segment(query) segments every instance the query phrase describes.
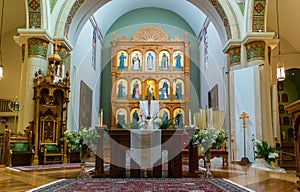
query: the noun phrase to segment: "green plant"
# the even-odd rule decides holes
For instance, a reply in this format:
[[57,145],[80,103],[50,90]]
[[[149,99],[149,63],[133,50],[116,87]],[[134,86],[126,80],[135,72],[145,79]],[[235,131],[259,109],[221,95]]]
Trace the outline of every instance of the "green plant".
[[76,132],[67,132],[69,131],[64,132],[64,136],[61,139],[61,141],[67,141],[67,143],[68,147],[72,150],[77,149],[84,147],[87,147],[92,150],[99,141],[100,136],[96,130],[91,128],[87,129],[88,128],[82,128],[80,131]]
[[278,159],[279,156],[278,155],[279,150],[274,147],[268,145],[267,141],[258,142],[257,140],[256,144],[256,148],[255,152],[256,156],[254,157],[259,158],[260,158],[260,156],[264,159],[269,163],[274,162]]
[[159,129],[167,129],[172,125],[173,125],[174,118],[172,118],[167,121],[162,121],[164,120],[160,117],[161,118],[161,122],[163,122],[159,125]]

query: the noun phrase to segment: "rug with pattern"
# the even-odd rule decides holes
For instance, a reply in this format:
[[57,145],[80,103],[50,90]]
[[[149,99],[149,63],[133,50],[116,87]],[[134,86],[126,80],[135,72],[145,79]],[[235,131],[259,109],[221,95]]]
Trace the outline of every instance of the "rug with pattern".
[[[42,165],[24,166],[15,166],[10,168],[13,169],[21,171],[30,171],[43,170],[60,169],[76,168],[80,168],[80,163],[69,163],[65,164],[56,164]],[[87,162],[86,165],[87,169],[89,167],[94,167],[95,165],[95,163],[93,162]]]
[[41,187],[30,190],[27,192],[75,192],[73,191],[80,192],[86,191],[93,192],[157,192],[253,192],[252,190],[245,188],[230,181],[220,178],[212,178],[208,179],[196,178],[163,178],[159,179],[147,178],[141,178],[111,179],[105,178],[103,179],[65,179],[57,181]]

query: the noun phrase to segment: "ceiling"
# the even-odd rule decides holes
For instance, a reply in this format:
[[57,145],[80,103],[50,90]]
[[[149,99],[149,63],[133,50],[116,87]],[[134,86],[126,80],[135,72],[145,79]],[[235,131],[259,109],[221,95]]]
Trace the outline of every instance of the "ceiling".
[[[131,10],[146,7],[157,7],[166,9],[175,12],[187,21],[195,32],[195,34],[199,34],[206,16],[201,11],[188,1],[184,0],[131,0],[113,0],[103,6],[93,14],[100,27],[102,34],[104,35],[115,20],[122,15]],[[292,53],[300,55],[300,25],[298,25],[300,16],[300,10],[299,12],[300,0],[278,0],[279,6],[279,15],[280,37],[282,44],[282,55]],[[4,37],[6,33],[12,33],[17,34],[17,29],[26,27],[25,21],[26,23],[25,0],[4,0],[5,4],[4,14],[3,31]],[[268,0],[267,29],[267,31],[277,31],[276,18],[276,0]],[[110,17],[104,17],[104,15],[109,15]],[[2,2],[1,0],[0,5],[2,8]]]

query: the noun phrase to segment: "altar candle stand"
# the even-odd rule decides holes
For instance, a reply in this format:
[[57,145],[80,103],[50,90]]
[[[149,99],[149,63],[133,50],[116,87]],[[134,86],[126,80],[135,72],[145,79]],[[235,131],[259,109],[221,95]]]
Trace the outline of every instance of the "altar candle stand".
[[249,164],[250,162],[248,158],[246,156],[246,119],[250,117],[244,112],[240,115],[240,119],[243,119],[244,136],[244,156],[241,160],[239,164],[240,165],[244,166]]

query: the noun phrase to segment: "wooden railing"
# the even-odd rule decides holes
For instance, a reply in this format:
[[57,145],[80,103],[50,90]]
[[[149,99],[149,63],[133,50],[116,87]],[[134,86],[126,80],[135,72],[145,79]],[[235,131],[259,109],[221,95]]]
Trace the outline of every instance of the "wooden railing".
[[11,100],[7,99],[0,99],[0,112],[11,112],[11,110],[9,108],[9,103],[12,102]]

